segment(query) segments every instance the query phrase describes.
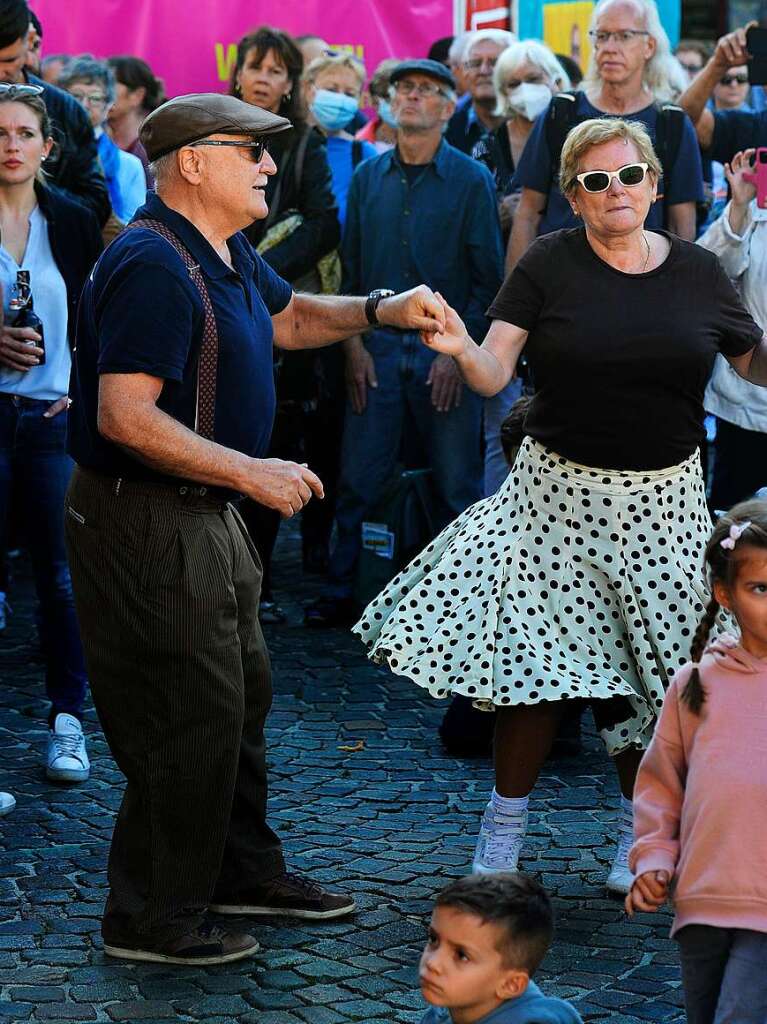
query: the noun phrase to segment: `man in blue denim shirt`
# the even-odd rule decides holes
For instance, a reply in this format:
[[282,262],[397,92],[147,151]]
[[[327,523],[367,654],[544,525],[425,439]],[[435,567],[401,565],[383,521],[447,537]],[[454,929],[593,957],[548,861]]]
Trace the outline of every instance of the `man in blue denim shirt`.
[[[443,141],[444,128],[455,108],[453,77],[443,65],[426,59],[402,62],[391,75],[392,110],[398,122],[397,148],[363,163],[355,173],[349,191],[343,249],[344,293],[382,287],[398,291],[418,281],[427,282],[461,312],[474,339],[482,340],[489,325],[484,313],[502,281],[503,253],[492,178],[485,168]],[[406,414],[410,414],[429,462],[437,497],[437,529],[441,528],[482,495],[482,464],[480,448],[482,398],[465,388],[453,362],[425,348],[417,334],[377,327],[365,336],[346,341],[349,393],[336,517],[338,533],[324,596],[307,610],[307,624],[318,626],[341,624],[354,617],[353,578],[361,546],[361,529],[398,462]]]

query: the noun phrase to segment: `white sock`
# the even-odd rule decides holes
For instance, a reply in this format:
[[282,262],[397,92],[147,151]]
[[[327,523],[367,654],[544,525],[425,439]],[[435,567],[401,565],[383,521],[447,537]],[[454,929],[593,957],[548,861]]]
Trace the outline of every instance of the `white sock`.
[[527,810],[529,802],[529,796],[518,798],[509,798],[500,796],[494,787],[489,804],[497,818],[507,818],[509,824],[516,823],[521,824],[524,815]]
[[618,825],[619,831],[633,836],[633,802],[621,795],[620,800],[620,812]]

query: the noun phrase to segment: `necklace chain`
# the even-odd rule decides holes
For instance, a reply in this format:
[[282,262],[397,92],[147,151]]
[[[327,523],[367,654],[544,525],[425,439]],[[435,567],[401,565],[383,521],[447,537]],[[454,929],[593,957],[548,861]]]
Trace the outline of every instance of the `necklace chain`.
[[647,249],[647,253],[640,273],[644,273],[647,267],[650,258],[651,252],[650,246],[645,232],[643,230],[642,235],[645,244]]

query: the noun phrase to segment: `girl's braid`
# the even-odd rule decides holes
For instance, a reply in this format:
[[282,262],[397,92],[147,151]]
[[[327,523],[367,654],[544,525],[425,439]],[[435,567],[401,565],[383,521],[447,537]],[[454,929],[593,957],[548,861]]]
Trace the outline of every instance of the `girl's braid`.
[[694,714],[699,715],[706,698],[700,677],[699,664],[720,607],[716,598],[712,596],[705,610],[702,618],[694,634],[691,650],[691,657],[693,665],[688,681],[682,694],[682,699]]

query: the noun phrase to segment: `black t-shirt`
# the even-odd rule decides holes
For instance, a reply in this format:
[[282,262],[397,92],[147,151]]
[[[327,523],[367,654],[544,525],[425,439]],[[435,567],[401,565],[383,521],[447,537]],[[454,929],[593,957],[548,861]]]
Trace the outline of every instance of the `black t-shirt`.
[[536,392],[525,422],[526,431],[536,440],[575,462],[595,467],[641,471],[669,467],[686,459],[704,439],[703,394],[717,353],[735,356],[749,352],[761,339],[762,331],[744,308],[716,255],[664,232],[672,247],[661,266],[645,274],[629,274],[616,270],[600,259],[589,245],[584,228],[560,230],[536,240],[506,280],[487,314],[529,331],[525,352],[533,372]]

